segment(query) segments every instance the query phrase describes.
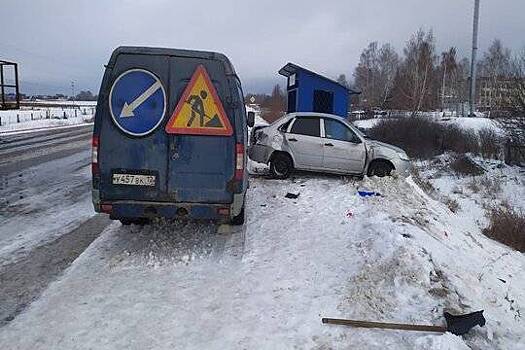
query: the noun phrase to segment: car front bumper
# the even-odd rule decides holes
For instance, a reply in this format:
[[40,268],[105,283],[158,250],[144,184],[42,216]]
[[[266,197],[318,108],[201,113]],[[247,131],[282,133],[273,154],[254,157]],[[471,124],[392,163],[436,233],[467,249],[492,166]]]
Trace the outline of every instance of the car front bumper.
[[399,159],[395,160],[391,160],[395,168],[396,173],[403,177],[407,177],[410,175],[411,169],[411,161],[410,161]]

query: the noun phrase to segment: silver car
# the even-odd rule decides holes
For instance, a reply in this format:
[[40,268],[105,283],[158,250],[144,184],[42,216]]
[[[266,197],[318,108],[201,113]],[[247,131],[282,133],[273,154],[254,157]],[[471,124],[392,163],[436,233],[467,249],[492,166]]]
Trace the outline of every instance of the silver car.
[[394,171],[403,176],[407,176],[410,168],[410,161],[405,151],[395,146],[370,139],[349,122],[338,116],[327,114],[311,113],[292,113],[286,115],[267,126],[258,126],[252,129],[250,140],[249,156],[253,161],[270,165],[271,174],[277,178],[287,178],[294,169],[342,174],[388,176]]

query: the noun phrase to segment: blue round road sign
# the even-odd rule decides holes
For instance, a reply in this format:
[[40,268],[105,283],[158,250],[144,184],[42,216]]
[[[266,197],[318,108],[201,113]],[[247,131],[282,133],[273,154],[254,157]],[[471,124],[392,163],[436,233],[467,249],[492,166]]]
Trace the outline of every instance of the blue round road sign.
[[164,117],[166,109],[166,94],[163,85],[157,76],[147,70],[139,69],[131,69],[121,74],[114,82],[110,91],[110,112],[113,120],[117,126],[124,132],[130,135],[137,136],[143,136],[148,134],[157,128],[162,121]]

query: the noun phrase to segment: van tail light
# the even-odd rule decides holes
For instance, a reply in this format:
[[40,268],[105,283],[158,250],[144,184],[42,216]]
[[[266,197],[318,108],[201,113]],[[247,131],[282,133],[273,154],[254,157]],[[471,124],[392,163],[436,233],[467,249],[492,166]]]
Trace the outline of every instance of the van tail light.
[[229,216],[230,214],[230,209],[227,207],[221,207],[223,208],[218,208],[217,211],[218,215],[225,216]]
[[99,173],[98,157],[99,145],[99,139],[98,135],[94,135],[92,138],[92,163],[91,161],[92,169],[92,175],[98,175]]
[[245,151],[244,146],[243,144],[236,144],[236,160],[235,175],[234,179],[238,181],[242,180],[244,175],[244,162],[245,164],[244,155]]
[[102,203],[101,206],[101,211],[102,213],[111,214],[112,212],[112,204],[110,203]]

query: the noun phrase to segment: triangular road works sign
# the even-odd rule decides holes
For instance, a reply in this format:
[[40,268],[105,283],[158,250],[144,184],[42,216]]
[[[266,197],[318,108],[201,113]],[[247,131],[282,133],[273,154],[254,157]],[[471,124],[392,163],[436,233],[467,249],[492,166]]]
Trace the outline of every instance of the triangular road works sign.
[[204,66],[200,64],[193,74],[191,79],[184,91],[171,117],[166,125],[166,133],[173,134],[206,135],[225,136],[231,136],[233,132],[231,124],[216,91]]

